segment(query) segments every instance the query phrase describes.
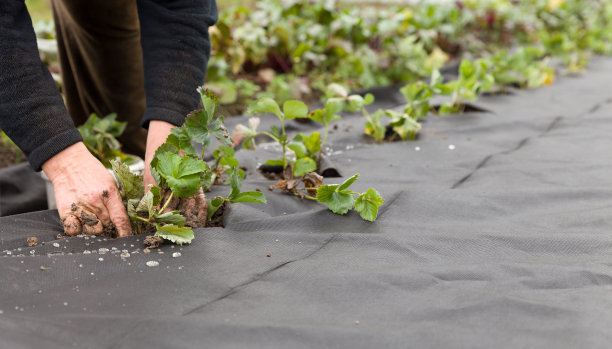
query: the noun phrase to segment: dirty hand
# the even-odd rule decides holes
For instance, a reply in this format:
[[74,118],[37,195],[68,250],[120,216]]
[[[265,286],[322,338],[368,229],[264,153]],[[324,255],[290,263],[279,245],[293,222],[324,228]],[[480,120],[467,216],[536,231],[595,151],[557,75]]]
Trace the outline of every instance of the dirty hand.
[[[207,200],[201,188],[193,197],[187,198],[173,198],[165,211],[179,210],[186,218],[185,225],[192,227],[201,227],[206,224],[207,208]],[[164,143],[171,130],[175,126],[167,122],[158,120],[154,120],[150,122],[148,133],[145,160],[144,180],[145,190],[149,190],[149,184],[157,185],[150,171],[150,163],[153,158],[158,147]],[[166,202],[169,192],[167,192],[162,203]]]
[[41,167],[53,184],[58,211],[66,234],[71,236],[83,233],[93,235],[103,235],[124,237],[131,234],[131,225],[113,177],[107,170],[87,149],[83,143],[79,142],[68,147],[44,163]]

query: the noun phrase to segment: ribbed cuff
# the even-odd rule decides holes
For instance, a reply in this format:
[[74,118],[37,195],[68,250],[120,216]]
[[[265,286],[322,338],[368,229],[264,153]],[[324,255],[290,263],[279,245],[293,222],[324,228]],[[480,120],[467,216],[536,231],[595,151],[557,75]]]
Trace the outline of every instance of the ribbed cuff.
[[163,108],[156,107],[154,108],[147,108],[144,113],[141,123],[142,127],[148,129],[150,121],[154,120],[158,120],[165,121],[172,124],[176,126],[180,126],[185,122],[186,115],[180,113],[175,111]]
[[76,128],[72,128],[53,137],[37,147],[28,155],[28,160],[30,164],[35,171],[40,171],[43,164],[52,157],[66,148],[82,140],[81,134],[79,132]]

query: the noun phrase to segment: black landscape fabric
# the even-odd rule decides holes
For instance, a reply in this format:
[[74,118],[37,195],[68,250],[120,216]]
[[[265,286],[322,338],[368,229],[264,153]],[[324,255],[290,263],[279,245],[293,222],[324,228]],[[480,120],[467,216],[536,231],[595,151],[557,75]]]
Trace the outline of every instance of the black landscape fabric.
[[[265,191],[268,205],[235,204],[226,219],[226,228],[197,229],[195,242],[186,247],[166,245],[145,255],[141,235],[118,240],[78,237],[56,239],[61,230],[56,211],[44,211],[0,218],[0,348],[409,348],[609,348],[612,338],[612,91],[612,59],[597,58],[582,77],[561,77],[553,86],[530,91],[513,91],[513,95],[482,97],[475,105],[489,111],[427,118],[419,141],[375,145],[362,136],[363,120],[356,115],[345,116],[331,136],[332,155],[330,161],[345,178],[359,171],[361,176],[354,189],[377,188],[386,200],[375,223],[365,222],[355,213],[337,217],[321,205],[265,190],[271,183],[253,170],[258,163],[277,156],[273,147],[263,146],[254,152],[239,151],[240,161],[249,167],[245,188]],[[26,247],[26,237],[38,236],[39,246]],[[297,124],[293,130],[304,130],[313,126]],[[328,178],[327,183],[339,182],[343,178]]]

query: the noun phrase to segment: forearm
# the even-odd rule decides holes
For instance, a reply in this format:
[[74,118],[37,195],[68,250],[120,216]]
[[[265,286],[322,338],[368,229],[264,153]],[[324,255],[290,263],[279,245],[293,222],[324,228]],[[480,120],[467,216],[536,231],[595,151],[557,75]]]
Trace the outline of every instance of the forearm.
[[216,22],[217,16],[216,4],[214,0],[139,0],[138,4],[141,27],[141,37],[143,52],[147,106],[141,123],[147,128],[150,120],[161,120],[176,125],[182,124],[187,114],[198,107],[200,99],[196,89],[203,84],[206,67],[210,53],[210,43],[207,29]]
[[0,128],[24,151],[34,169],[39,170],[44,162],[67,147],[81,140],[80,135],[73,124],[52,78],[46,68],[40,61],[31,21],[23,0],[2,0],[0,4]]

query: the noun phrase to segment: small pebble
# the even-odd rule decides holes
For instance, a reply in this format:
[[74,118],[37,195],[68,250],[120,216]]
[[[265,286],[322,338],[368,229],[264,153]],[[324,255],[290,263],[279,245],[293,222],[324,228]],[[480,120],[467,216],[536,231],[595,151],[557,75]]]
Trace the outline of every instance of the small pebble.
[[450,150],[454,150],[455,149],[455,145],[452,145],[452,144],[448,146],[449,151]]
[[63,235],[61,234],[57,234],[56,238],[58,239],[62,239],[63,237]]
[[126,251],[127,252],[122,252],[120,256],[122,257],[120,258],[128,258],[130,257],[130,253]]
[[104,258],[101,257],[97,259],[100,261],[104,261]]
[[53,242],[53,247],[59,248],[60,246],[60,244],[56,242],[54,244]]
[[150,253],[150,249],[149,248],[145,248],[144,250],[143,248],[143,252],[146,254]]
[[0,310],[0,315],[4,313],[3,310]]
[[358,321],[357,319],[355,322],[355,325],[359,325],[360,323],[359,319]]
[[82,252],[84,253],[82,254],[91,254],[91,251],[87,250],[86,250]]
[[421,149],[418,145],[416,148],[415,146],[415,151],[420,151]]
[[174,252],[172,255],[173,258],[181,257],[182,254],[179,252]]
[[40,270],[42,270],[43,271],[48,269],[48,268],[44,266],[40,266]]
[[150,261],[146,262],[146,264],[148,267],[155,267],[159,266],[159,262],[155,261]]
[[63,304],[64,306],[68,306],[68,302],[64,302]]
[[38,238],[36,237],[28,237],[27,240],[27,244],[30,248],[31,247],[38,245]]
[[266,257],[267,255],[267,257],[271,257],[271,253],[267,253]]

